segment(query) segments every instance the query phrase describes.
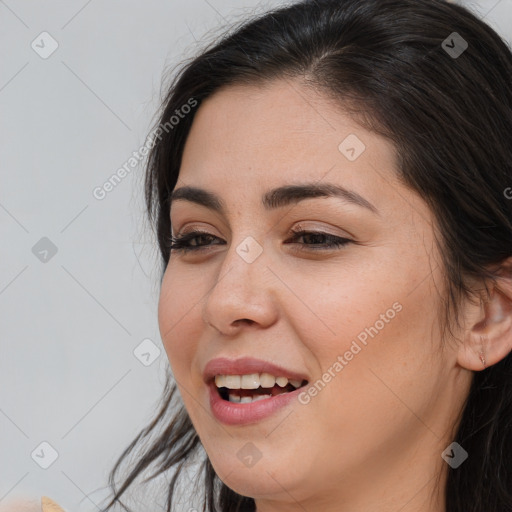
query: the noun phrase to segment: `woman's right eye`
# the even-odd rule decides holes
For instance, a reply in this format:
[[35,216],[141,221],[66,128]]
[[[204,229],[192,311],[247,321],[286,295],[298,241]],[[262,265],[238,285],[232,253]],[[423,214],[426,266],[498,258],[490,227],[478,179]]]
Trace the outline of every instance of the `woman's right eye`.
[[[190,251],[197,251],[206,248],[212,244],[194,245],[189,242],[193,241],[197,241],[196,242],[200,239],[216,239],[220,240],[219,238],[209,233],[200,231],[192,231],[184,235],[175,237],[171,236],[170,251],[181,251],[185,252]],[[215,245],[221,245],[220,243]]]

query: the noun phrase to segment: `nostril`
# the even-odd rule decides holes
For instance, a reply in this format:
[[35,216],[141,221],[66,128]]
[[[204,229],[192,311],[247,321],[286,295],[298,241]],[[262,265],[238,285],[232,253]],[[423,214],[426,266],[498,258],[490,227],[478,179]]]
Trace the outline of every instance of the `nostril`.
[[233,325],[238,326],[239,323],[242,322],[246,323],[250,325],[251,325],[256,322],[252,321],[254,320],[246,319],[241,319],[233,322]]

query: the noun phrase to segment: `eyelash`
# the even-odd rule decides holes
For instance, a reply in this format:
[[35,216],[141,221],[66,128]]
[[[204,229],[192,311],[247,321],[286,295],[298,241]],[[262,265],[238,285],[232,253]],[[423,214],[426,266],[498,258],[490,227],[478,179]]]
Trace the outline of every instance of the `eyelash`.
[[[290,230],[289,234],[293,234],[293,239],[299,238],[306,235],[321,236],[326,238],[329,242],[325,244],[301,244],[304,245],[323,245],[326,247],[320,248],[315,248],[311,247],[310,250],[316,251],[338,249],[353,242],[351,239],[344,238],[318,231],[308,231],[300,228]],[[198,246],[191,246],[189,242],[201,236],[210,236],[208,237],[219,238],[207,232],[199,231],[192,231],[182,236],[174,237],[171,236],[170,250],[186,252],[204,250],[202,249],[208,248],[208,245]]]

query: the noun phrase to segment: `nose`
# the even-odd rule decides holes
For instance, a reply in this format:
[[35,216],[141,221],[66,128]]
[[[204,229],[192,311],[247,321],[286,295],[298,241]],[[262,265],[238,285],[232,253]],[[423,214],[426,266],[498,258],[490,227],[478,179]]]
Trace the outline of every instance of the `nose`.
[[[274,275],[267,266],[269,260],[263,250],[253,261],[244,250],[248,247],[242,241],[238,246],[234,244],[226,252],[223,260],[219,267],[203,307],[203,318],[205,322],[223,334],[230,336],[237,334],[244,326],[255,324],[259,327],[269,327],[277,320],[276,280]],[[250,247],[251,251],[255,250],[254,241]]]

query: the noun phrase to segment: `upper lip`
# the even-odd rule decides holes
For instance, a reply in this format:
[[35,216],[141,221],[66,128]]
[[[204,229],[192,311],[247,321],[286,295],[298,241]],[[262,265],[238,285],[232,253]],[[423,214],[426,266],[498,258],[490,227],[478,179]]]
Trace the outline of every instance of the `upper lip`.
[[216,375],[243,375],[257,373],[268,373],[277,377],[285,377],[291,380],[308,380],[306,376],[299,372],[287,369],[273,363],[266,361],[249,357],[245,357],[232,359],[221,357],[209,361],[206,365],[203,372],[204,381],[207,383],[213,381]]

